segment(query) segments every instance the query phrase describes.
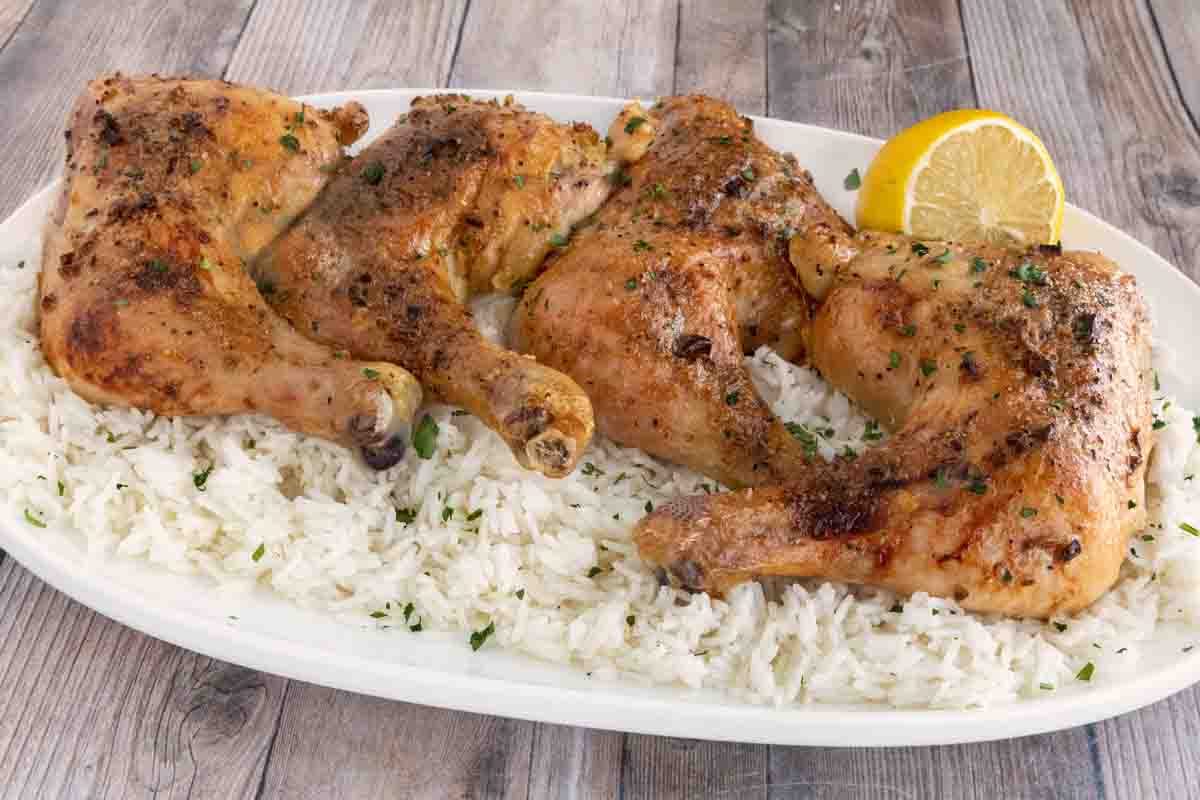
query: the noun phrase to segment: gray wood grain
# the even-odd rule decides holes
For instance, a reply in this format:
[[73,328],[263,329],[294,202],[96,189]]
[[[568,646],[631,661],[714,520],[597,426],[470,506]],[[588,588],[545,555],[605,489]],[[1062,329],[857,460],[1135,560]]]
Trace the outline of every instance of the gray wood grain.
[[727,100],[745,114],[763,114],[766,110],[767,69],[766,34],[767,0],[748,0],[738,3],[723,2],[719,0],[696,0],[680,4],[679,12],[674,91],[680,94],[699,91]]
[[517,14],[511,4],[500,2],[472,2],[449,83],[454,87],[532,89],[596,95],[652,96],[672,90],[677,3],[658,0],[539,0],[522,3]]
[[267,747],[278,716],[285,680],[199,656],[129,630],[62,596],[8,558],[0,569],[0,699],[0,798],[93,797],[227,798],[253,796],[266,762]]
[[837,3],[810,3],[799,0],[774,0],[770,5],[768,28],[768,113],[773,116],[885,137],[923,118],[953,108],[974,105],[967,51],[955,0],[847,0]]
[[1200,6],[1193,0],[1149,0],[1149,6],[1157,33],[1163,42],[1168,60],[1171,66],[1175,85],[1180,92],[1189,112],[1193,125],[1200,125],[1200,50]]
[[0,48],[5,45],[33,5],[35,0],[0,0]]
[[530,753],[533,725],[513,720],[396,703],[293,681],[264,784],[264,797],[321,800],[337,797],[370,798],[525,798],[529,781]]
[[445,86],[450,65],[467,0],[403,3],[375,0],[336,3],[325,0],[258,0],[225,76],[230,80],[247,82],[295,94],[348,89]]
[[199,3],[182,0],[136,0],[98,3],[91,0],[38,0],[0,51],[0,106],[8,123],[0,128],[0,175],[4,175],[4,191],[0,198],[0,219],[7,217],[16,206],[59,171],[62,152],[61,127],[71,103],[88,80],[107,70],[150,71],[220,76],[251,6],[251,0],[215,0]]

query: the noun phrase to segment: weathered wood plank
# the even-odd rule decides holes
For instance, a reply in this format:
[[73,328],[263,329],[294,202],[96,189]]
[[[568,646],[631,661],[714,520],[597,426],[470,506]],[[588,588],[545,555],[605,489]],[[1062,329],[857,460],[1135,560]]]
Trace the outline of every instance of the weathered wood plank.
[[0,47],[4,46],[10,39],[25,16],[32,7],[35,0],[0,0]]
[[293,94],[364,88],[426,87],[445,86],[458,33],[467,4],[466,0],[406,3],[371,0],[332,2],[328,0],[261,0],[256,5],[227,72],[227,77]]
[[253,797],[265,765],[268,742],[277,722],[285,680],[198,656],[142,635],[98,615],[45,585],[9,558],[0,568],[0,669],[0,797],[99,797],[222,798]]
[[499,2],[474,2],[467,16],[457,57],[449,82],[454,87],[531,89],[585,94],[650,97],[672,91],[677,4],[663,0],[540,0],[522,3],[518,14],[510,4]]
[[0,128],[0,173],[5,177],[0,189],[0,220],[59,171],[62,157],[61,130],[69,106],[89,79],[104,71],[119,69],[131,72],[153,71],[214,76],[221,75],[253,0],[215,0],[199,4],[185,0],[145,0],[99,4],[86,0],[41,0],[25,15],[24,20],[0,53],[0,109],[5,109],[9,123]]
[[768,58],[768,105],[769,115],[884,137],[933,113],[975,104],[968,59],[955,0],[845,0],[837,4],[774,0],[769,7],[767,48]]
[[1148,0],[1156,30],[1162,39],[1176,88],[1180,91],[1194,125],[1200,125],[1200,67],[1200,6],[1192,0]]
[[713,797],[767,798],[768,782],[767,766],[768,748],[761,745],[702,741],[631,734],[627,736],[622,767],[622,797],[626,800],[672,800],[676,798]]
[[332,797],[377,798],[525,798],[527,793],[533,725],[528,723],[391,702],[292,681],[287,702],[264,783],[264,796],[319,800]]
[[674,88],[675,93],[703,92],[729,101],[744,113],[763,114],[766,110],[767,71],[766,32],[767,0],[746,0],[740,3],[730,3],[719,0],[697,0],[680,5]]
[[541,724],[534,727],[528,798],[555,798],[559,800],[600,800],[619,797],[621,785],[621,756],[625,738],[621,733],[555,725]]

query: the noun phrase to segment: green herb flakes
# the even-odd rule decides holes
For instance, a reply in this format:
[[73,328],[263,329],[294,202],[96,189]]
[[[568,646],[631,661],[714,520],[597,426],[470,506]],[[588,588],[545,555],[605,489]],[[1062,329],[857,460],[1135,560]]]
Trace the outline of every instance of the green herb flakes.
[[901,357],[899,352],[892,350],[889,354],[889,369],[895,369],[899,367],[901,362]]
[[201,471],[193,473],[193,483],[195,488],[200,491],[205,491],[207,481],[214,468],[214,466],[210,464],[208,467]]
[[1030,507],[1023,507],[1020,512],[1021,517],[1028,519],[1036,516],[1038,513],[1037,509]]
[[549,237],[548,241],[551,246],[559,248],[566,247],[569,241],[568,237],[559,234],[555,234]]
[[1088,662],[1079,671],[1076,675],[1076,679],[1085,682],[1091,681],[1095,671],[1095,666],[1093,662]]
[[47,528],[46,523],[32,514],[29,509],[24,509],[24,517],[27,523],[38,528]]
[[190,161],[189,167],[191,174],[196,174],[202,170],[203,166],[203,162],[198,159],[194,159]]
[[862,180],[858,169],[854,168],[845,178],[843,183],[844,187],[847,191],[857,191],[861,186]]
[[473,651],[478,651],[490,637],[494,634],[495,630],[494,623],[490,621],[487,626],[481,630],[472,633],[469,639],[469,643]]
[[513,179],[514,183],[518,189],[523,189],[525,186],[525,177],[522,175],[516,175]]
[[727,405],[731,406],[736,406],[738,402],[741,394],[737,391],[733,391],[726,394],[724,398]]
[[919,242],[914,242],[911,247],[912,252],[919,257],[923,257],[929,253],[929,249],[927,245]]
[[930,359],[924,358],[920,360],[920,368],[922,373],[925,377],[929,377],[938,370],[938,366],[936,362]]
[[416,509],[410,507],[398,508],[395,509],[395,517],[396,521],[405,525],[408,525],[415,521],[418,513]]
[[1179,524],[1180,529],[1193,536],[1200,537],[1200,529],[1198,529],[1194,526],[1186,522],[1183,522]]
[[375,381],[380,377],[380,373],[376,370],[368,367],[362,370],[363,375],[369,380]]
[[251,558],[253,562],[259,562],[265,554],[265,543],[260,543],[256,549],[252,552]]
[[638,286],[638,282],[636,278],[630,278],[626,280],[624,285],[626,289],[631,291],[636,290]]
[[589,578],[593,578],[602,573],[604,571],[598,566],[594,566],[589,569],[587,576]]
[[941,255],[935,257],[934,261],[942,265],[949,264],[953,257],[953,253],[947,248]]
[[634,116],[628,120],[624,128],[624,132],[627,134],[632,134],[640,127],[647,122],[647,118],[640,116]]
[[979,257],[974,257],[970,263],[970,273],[975,274],[984,272],[988,267],[988,262]]
[[424,459],[430,459],[435,451],[439,428],[438,424],[431,415],[425,414],[414,430],[412,436],[412,443],[419,458]]
[[293,134],[288,133],[280,137],[279,142],[284,148],[294,152],[298,152],[300,148],[300,142]]
[[383,163],[379,161],[374,161],[367,165],[360,174],[363,181],[370,185],[378,185],[382,180],[386,173],[386,169]]
[[454,512],[452,507],[446,506],[448,507],[443,508],[441,515],[441,519],[443,523],[448,522],[452,517]]
[[633,243],[633,248],[634,252],[641,252],[650,251],[655,248],[643,239],[639,239]]

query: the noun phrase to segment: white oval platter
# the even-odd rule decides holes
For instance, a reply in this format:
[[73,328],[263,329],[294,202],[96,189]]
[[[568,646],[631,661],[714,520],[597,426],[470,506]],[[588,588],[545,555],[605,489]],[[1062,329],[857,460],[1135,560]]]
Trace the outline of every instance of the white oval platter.
[[[129,559],[87,556],[81,533],[55,526],[33,530],[0,501],[0,547],[52,586],[110,618],[160,639],[226,661],[314,683],[402,701],[540,721],[662,735],[781,744],[863,746],[946,744],[997,739],[1062,729],[1114,716],[1159,700],[1200,680],[1200,651],[1182,654],[1188,630],[1161,624],[1154,640],[1143,644],[1142,668],[1123,680],[1060,690],[1053,697],[970,711],[898,710],[872,705],[765,707],[736,702],[719,693],[596,680],[577,670],[554,666],[493,647],[472,653],[464,635],[411,634],[348,626],[320,613],[302,610],[264,589],[234,597],[219,593],[203,578],[170,574]],[[1066,247],[1100,250],[1137,277],[1153,310],[1157,338],[1185,355],[1200,338],[1200,289],[1174,267],[1130,237],[1080,209],[1068,205],[1062,234]],[[849,133],[772,119],[755,119],[757,133],[776,149],[793,152],[814,177],[819,190],[849,218],[855,197],[842,186],[851,168],[865,169],[881,142]],[[34,196],[0,227],[0,269],[34,253],[56,185]],[[514,91],[518,100],[561,121],[584,120],[603,132],[625,101],[618,99]],[[437,90],[360,91],[308,96],[306,102],[327,107],[353,99],[365,104],[373,121],[367,142],[406,110],[413,97]],[[1190,407],[1200,407],[1200,382],[1177,367],[1162,376],[1167,389]],[[507,92],[467,91],[476,97],[504,96]]]

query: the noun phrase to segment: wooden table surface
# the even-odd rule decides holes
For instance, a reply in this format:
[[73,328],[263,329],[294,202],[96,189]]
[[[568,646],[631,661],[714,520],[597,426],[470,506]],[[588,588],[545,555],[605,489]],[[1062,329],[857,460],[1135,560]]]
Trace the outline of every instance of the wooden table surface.
[[[88,78],[111,69],[218,76],[293,93],[379,87],[521,88],[628,97],[701,90],[731,99],[741,110],[885,137],[923,117],[951,108],[977,105],[1004,110],[1036,129],[1054,154],[1071,200],[1134,235],[1194,277],[1200,276],[1200,4],[1195,0],[814,0],[808,2],[549,0],[514,6],[495,0],[403,3],[381,0],[0,0],[0,219],[60,171],[63,116]],[[659,738],[522,722],[379,700],[285,679],[198,656],[127,629],[62,596],[8,558],[0,562],[0,797],[140,798],[351,797],[655,798],[1194,797],[1200,792],[1200,690],[1188,690],[1139,712],[1065,732],[987,744],[874,750],[774,747]]]

